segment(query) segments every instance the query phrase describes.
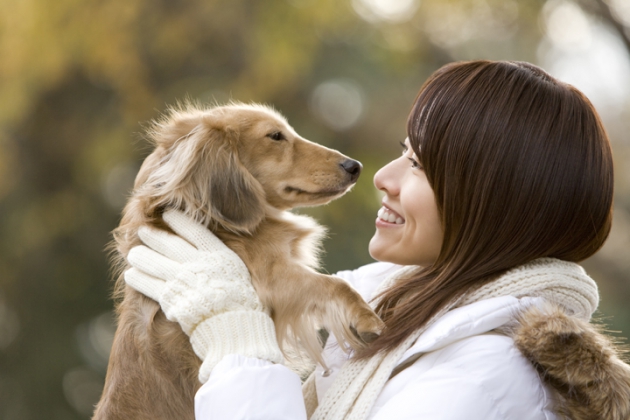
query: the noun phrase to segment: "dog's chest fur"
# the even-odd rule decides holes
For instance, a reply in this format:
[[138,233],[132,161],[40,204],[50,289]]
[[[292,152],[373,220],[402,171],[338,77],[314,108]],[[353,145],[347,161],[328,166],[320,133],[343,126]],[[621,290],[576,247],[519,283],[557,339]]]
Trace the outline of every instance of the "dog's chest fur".
[[308,216],[295,214],[287,211],[277,211],[272,213],[260,223],[250,240],[243,240],[243,237],[227,231],[221,231],[215,232],[223,241],[243,259],[249,267],[248,261],[263,259],[267,261],[265,265],[270,265],[277,261],[291,261],[297,264],[315,269],[319,267],[319,256],[321,249],[321,242],[326,233],[325,228],[318,224],[315,220]]

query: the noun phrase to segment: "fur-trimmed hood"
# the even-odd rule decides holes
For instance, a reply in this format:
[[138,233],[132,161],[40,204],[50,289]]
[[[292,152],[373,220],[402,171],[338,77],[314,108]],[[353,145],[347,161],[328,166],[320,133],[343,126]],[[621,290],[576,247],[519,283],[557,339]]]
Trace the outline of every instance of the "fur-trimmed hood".
[[545,383],[555,390],[559,398],[556,410],[560,416],[573,420],[630,420],[630,367],[621,360],[621,352],[612,339],[604,334],[601,327],[569,315],[559,306],[551,303],[544,303],[540,305],[532,305],[517,316],[517,323],[510,328],[509,333],[514,339],[516,346],[534,365]]

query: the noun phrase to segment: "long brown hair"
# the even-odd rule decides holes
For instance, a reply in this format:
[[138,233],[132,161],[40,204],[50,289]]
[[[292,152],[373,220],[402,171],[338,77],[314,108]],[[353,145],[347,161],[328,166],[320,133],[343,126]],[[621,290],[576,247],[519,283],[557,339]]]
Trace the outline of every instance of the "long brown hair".
[[423,84],[409,115],[407,131],[411,146],[418,157],[434,192],[444,234],[443,244],[437,260],[430,266],[422,268],[412,277],[399,282],[381,295],[376,309],[386,326],[382,334],[358,357],[362,358],[393,349],[449,302],[471,288],[483,285],[508,269],[540,257],[551,257],[576,262],[591,256],[602,246],[609,233],[612,219],[613,177],[612,155],[607,135],[593,106],[576,88],[556,80],[542,70],[528,63],[475,61],[448,64],[437,71]]

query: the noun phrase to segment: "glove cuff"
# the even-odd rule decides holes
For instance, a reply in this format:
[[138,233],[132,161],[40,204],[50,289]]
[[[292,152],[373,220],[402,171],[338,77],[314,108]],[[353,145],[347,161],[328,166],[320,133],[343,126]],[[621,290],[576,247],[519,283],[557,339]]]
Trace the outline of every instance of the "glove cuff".
[[191,334],[190,339],[193,349],[202,361],[199,374],[199,378],[202,383],[206,382],[214,366],[225,356],[229,354],[237,354],[247,357],[263,359],[275,363],[282,363],[284,359],[277,342],[274,323],[270,317],[262,311],[231,311],[208,318],[199,324]]

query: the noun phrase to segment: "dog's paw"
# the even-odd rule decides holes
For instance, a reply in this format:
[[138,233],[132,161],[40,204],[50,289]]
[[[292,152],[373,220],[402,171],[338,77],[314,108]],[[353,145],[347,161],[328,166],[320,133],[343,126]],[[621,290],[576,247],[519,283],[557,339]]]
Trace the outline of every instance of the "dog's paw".
[[379,317],[375,314],[369,306],[365,303],[365,307],[361,308],[352,325],[350,329],[354,333],[357,338],[361,340],[362,344],[368,344],[374,341],[381,334],[383,327],[383,323]]
[[378,337],[384,328],[384,324],[370,306],[365,301],[358,292],[342,279],[326,275],[325,280],[330,287],[328,293],[320,295],[319,303],[316,307],[323,309],[320,313],[320,324],[332,333],[343,350],[347,351],[349,347],[355,350],[361,350]]
[[359,338],[364,342],[368,344],[374,341],[378,338],[380,334],[372,332],[365,332],[359,334]]
[[350,300],[343,303],[342,309],[344,314],[342,322],[332,326],[332,331],[338,339],[347,344],[356,351],[364,348],[378,337],[383,330],[384,324],[368,304],[357,294]]
[[362,342],[366,344],[369,344],[375,340],[379,337],[380,333],[370,331],[366,331],[359,333],[355,327],[354,326],[350,326],[349,328],[354,336]]

